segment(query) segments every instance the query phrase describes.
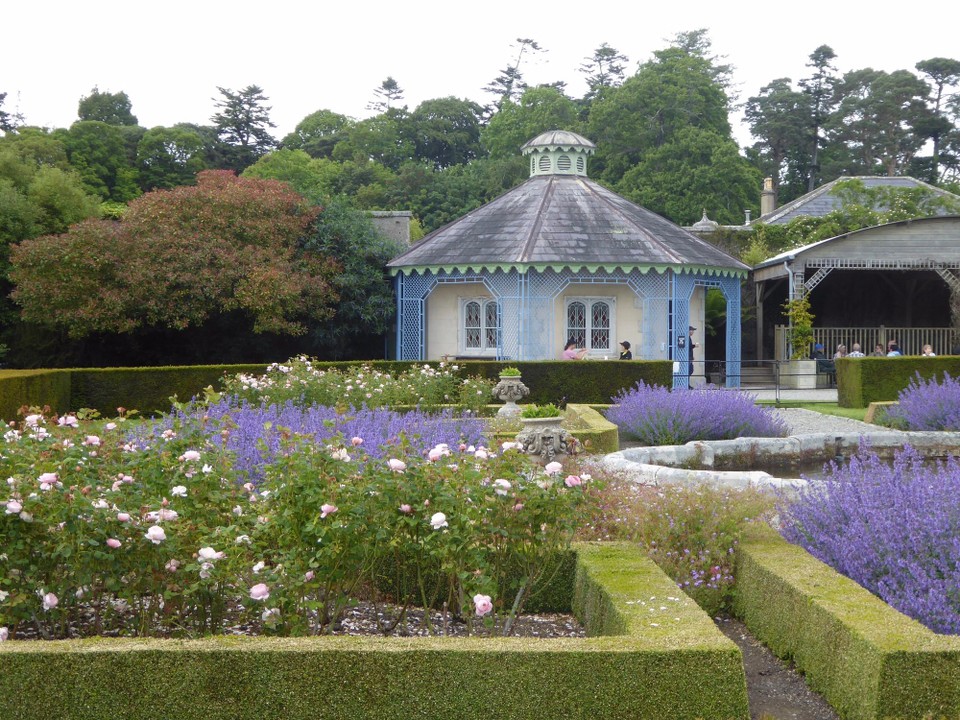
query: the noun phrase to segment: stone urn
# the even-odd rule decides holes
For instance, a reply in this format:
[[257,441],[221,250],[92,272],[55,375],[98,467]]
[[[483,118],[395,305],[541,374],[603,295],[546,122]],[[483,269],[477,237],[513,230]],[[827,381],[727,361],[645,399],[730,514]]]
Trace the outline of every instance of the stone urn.
[[529,388],[523,384],[519,375],[510,375],[500,374],[500,382],[491,390],[494,398],[502,401],[506,404],[498,410],[498,416],[509,417],[516,417],[522,412],[516,402],[529,395]]
[[525,428],[516,436],[516,441],[524,452],[535,457],[544,464],[561,459],[567,455],[574,453],[577,439],[561,426],[563,418],[558,416],[543,418],[520,418]]

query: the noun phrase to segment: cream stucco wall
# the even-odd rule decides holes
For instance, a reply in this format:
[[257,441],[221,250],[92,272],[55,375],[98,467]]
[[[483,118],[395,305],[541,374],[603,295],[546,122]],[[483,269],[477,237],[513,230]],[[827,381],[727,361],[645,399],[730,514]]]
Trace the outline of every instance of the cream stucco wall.
[[640,359],[640,350],[642,346],[642,303],[628,286],[617,284],[606,285],[598,284],[573,284],[568,286],[555,302],[554,323],[554,336],[557,344],[554,357],[559,358],[566,342],[566,304],[568,299],[577,298],[613,298],[615,307],[613,315],[611,346],[609,352],[595,351],[588,354],[591,359],[616,359],[619,355],[619,341],[626,340],[630,342],[634,358]]
[[462,354],[460,344],[461,323],[460,318],[460,298],[492,298],[491,292],[481,283],[470,283],[466,284],[439,284],[428,297],[426,304],[426,359],[439,360],[445,355],[455,356]]

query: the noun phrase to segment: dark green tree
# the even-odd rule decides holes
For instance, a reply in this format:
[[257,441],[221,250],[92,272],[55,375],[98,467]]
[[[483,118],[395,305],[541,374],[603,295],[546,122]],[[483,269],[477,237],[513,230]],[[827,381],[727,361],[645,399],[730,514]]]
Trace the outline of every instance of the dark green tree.
[[339,294],[335,315],[327,322],[314,324],[310,330],[310,338],[324,358],[369,358],[382,357],[384,340],[383,336],[390,327],[395,314],[396,304],[392,283],[385,273],[386,263],[404,249],[403,245],[380,234],[366,214],[351,207],[347,199],[339,195],[327,201],[303,244],[305,250],[336,261],[340,269],[334,280],[334,288]]
[[[806,192],[807,166],[809,147],[810,120],[812,112],[811,99],[808,94],[792,89],[790,78],[779,78],[763,87],[758,95],[747,99],[745,106],[745,118],[756,141],[753,147],[756,163],[764,175],[773,179],[774,187],[783,202]],[[781,194],[781,186],[786,186],[787,193]]]
[[932,182],[940,181],[940,162],[941,148],[943,137],[956,129],[956,125],[947,117],[947,110],[952,94],[946,91],[960,83],[960,60],[937,57],[918,62],[915,67],[928,78],[932,86],[932,91],[928,101],[932,116],[928,125],[921,129],[923,133],[932,139],[933,144],[930,162],[930,171],[927,176]]
[[390,109],[403,98],[404,90],[400,88],[399,84],[392,76],[388,76],[374,91],[376,98],[367,105],[367,109],[380,113],[384,112]]
[[809,62],[805,65],[813,70],[813,74],[809,77],[800,80],[800,87],[810,100],[809,132],[810,151],[809,171],[807,181],[807,192],[812,191],[818,185],[820,170],[820,153],[823,141],[822,132],[824,124],[838,101],[835,91],[838,80],[836,69],[831,63],[837,56],[829,45],[820,45],[809,57]]
[[309,115],[299,122],[294,131],[283,138],[281,142],[281,147],[293,150],[302,150],[315,158],[331,158],[336,144],[347,137],[354,121],[344,115],[325,109],[321,109]]
[[0,94],[0,132],[7,133],[13,133],[19,126],[23,124],[23,117],[18,113],[11,113],[2,109],[7,96],[6,91]]
[[466,163],[482,155],[480,141],[482,107],[471,101],[448,97],[423,101],[411,114],[408,122],[415,149],[415,160],[432,162],[438,169]]
[[723,137],[731,137],[731,128],[728,117],[729,98],[722,85],[717,79],[717,70],[705,56],[681,47],[671,47],[654,52],[653,59],[641,65],[636,75],[628,79],[619,87],[611,89],[591,105],[587,132],[598,148],[593,168],[606,183],[615,184],[651,150],[671,142],[676,133],[689,126],[712,131]]
[[591,98],[595,96],[605,88],[617,86],[622,84],[628,57],[606,43],[603,43],[593,51],[593,55],[585,58],[585,62],[581,64],[580,70],[586,77],[588,88],[587,98]]
[[144,191],[194,184],[198,172],[207,168],[203,158],[204,140],[195,130],[180,126],[170,128],[162,127],[153,128],[145,132],[138,145],[137,160],[140,188]]
[[220,109],[211,118],[217,130],[218,136],[228,147],[228,167],[238,173],[276,146],[276,140],[267,129],[276,127],[269,117],[271,107],[264,104],[270,99],[265,96],[263,91],[258,85],[250,85],[238,92],[217,86],[222,98],[214,98],[215,106]]
[[97,195],[103,200],[124,203],[138,196],[140,192],[137,182],[137,172],[129,147],[131,136],[123,132],[126,128],[97,121],[77,121],[67,130],[57,130],[52,134],[64,144],[71,166],[77,171],[88,190]]
[[122,91],[118,93],[102,92],[95,86],[89,95],[81,97],[78,106],[78,120],[83,121],[97,121],[112,125],[127,125],[136,126],[138,122],[137,117],[132,114],[132,104],[126,93]]
[[502,70],[500,75],[484,87],[484,91],[495,96],[494,110],[498,109],[506,101],[518,99],[527,88],[521,68],[524,56],[546,51],[534,40],[529,38],[517,38],[515,47],[518,52],[512,63]]
[[500,159],[518,157],[523,144],[545,131],[557,129],[579,131],[578,111],[575,102],[552,87],[528,88],[516,103],[508,100],[502,103],[498,112],[493,115],[481,132],[481,142],[492,158]]

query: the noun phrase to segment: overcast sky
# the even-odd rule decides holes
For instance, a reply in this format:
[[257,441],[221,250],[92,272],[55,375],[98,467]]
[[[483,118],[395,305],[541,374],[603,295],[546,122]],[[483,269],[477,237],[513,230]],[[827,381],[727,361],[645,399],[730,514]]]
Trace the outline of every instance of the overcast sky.
[[[430,0],[301,2],[290,1],[213,3],[208,0],[150,2],[97,0],[44,3],[7,3],[0,17],[4,61],[0,79],[0,92],[8,92],[4,110],[22,112],[28,124],[67,128],[76,118],[77,102],[96,85],[102,91],[127,93],[141,125],[148,127],[186,122],[209,125],[218,86],[237,90],[256,83],[270,99],[275,136],[280,139],[307,115],[323,107],[359,119],[372,114],[366,108],[381,81],[392,75],[405,92],[403,101],[411,110],[422,100],[451,96],[487,103],[491,97],[481,89],[514,59],[516,38],[534,38],[546,51],[520,67],[528,84],[566,80],[569,95],[580,97],[586,89],[579,65],[604,42],[629,57],[629,73],[678,32],[707,28],[715,53],[734,66],[733,78],[743,101],[776,77],[804,78],[809,54],[822,43],[833,47],[839,72],[870,67],[881,70],[914,69],[915,62],[933,57],[960,58],[960,1],[934,0],[915,6],[893,7],[847,0],[762,3],[731,1],[549,3],[493,0],[453,3]],[[741,145],[749,140],[747,131],[739,127],[734,133]]]

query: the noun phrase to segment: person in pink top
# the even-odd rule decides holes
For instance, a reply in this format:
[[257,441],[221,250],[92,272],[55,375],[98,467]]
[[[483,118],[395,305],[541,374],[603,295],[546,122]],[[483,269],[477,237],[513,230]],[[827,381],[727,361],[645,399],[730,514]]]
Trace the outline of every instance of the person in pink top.
[[575,340],[570,339],[565,346],[562,355],[562,359],[569,360],[582,360],[586,355],[588,351],[586,348],[577,348]]

